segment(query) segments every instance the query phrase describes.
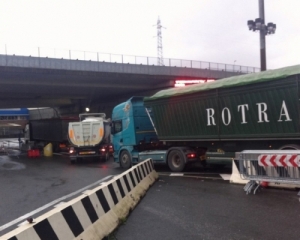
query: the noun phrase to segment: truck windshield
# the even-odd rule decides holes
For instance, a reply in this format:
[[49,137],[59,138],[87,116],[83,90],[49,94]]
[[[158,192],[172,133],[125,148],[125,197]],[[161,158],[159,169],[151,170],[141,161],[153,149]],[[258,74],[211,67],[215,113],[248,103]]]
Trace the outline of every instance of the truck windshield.
[[122,120],[116,120],[118,121],[113,121],[111,132],[113,134],[115,134],[122,131]]

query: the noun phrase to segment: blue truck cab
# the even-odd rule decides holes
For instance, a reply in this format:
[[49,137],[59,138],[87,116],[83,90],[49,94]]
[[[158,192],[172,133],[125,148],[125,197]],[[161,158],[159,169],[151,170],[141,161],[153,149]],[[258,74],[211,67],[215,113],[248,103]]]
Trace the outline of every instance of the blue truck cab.
[[197,160],[197,153],[195,149],[180,143],[168,143],[164,141],[160,141],[155,129],[153,122],[155,119],[150,108],[145,108],[143,99],[145,97],[132,97],[127,101],[118,105],[113,109],[111,131],[114,150],[114,161],[120,163],[121,167],[126,169],[139,162],[151,158],[155,164],[167,164],[172,171],[179,172],[183,170],[187,163],[193,162]]
[[[122,168],[129,168],[133,164],[137,163],[147,157],[147,151],[157,148],[158,140],[154,127],[148,114],[151,114],[151,111],[146,111],[143,101],[143,97],[132,97],[127,101],[120,104],[115,107],[112,112],[112,123],[111,130],[113,142],[114,152],[114,158],[115,162],[119,162]],[[165,151],[161,151],[161,154],[165,155]]]

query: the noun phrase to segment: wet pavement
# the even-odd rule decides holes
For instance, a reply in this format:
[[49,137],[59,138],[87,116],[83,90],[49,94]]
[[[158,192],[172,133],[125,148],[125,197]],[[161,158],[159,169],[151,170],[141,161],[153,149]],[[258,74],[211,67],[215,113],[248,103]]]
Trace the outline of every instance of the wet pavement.
[[243,185],[230,184],[228,181],[220,180],[208,180],[197,178],[190,178],[166,176],[160,176],[160,178],[148,191],[146,195],[138,205],[128,217],[125,223],[118,228],[110,237],[110,239],[127,240],[151,240],[155,239],[160,240],[174,239],[183,240],[193,240],[198,239],[213,240],[218,239],[231,240],[254,239],[263,240],[287,239],[291,240],[299,238],[300,203],[297,195],[297,191],[274,189],[263,189],[256,195],[246,195],[243,189]]
[[[108,239],[128,240],[167,239],[233,239],[287,239],[291,240],[299,238],[298,222],[300,218],[299,198],[296,190],[263,189],[256,195],[246,195],[243,189],[244,185],[229,184],[228,176],[232,170],[228,167],[223,168],[213,167],[208,169],[196,168],[186,169],[186,172],[178,174],[171,173],[166,166],[156,166],[160,178],[150,189],[125,222]],[[112,159],[108,162],[90,161],[74,165],[70,164],[68,157],[55,155],[51,157],[28,158],[26,154],[16,149],[11,149],[4,155],[0,155],[0,194],[1,198],[0,205],[0,227],[9,222],[57,199],[79,190],[108,176],[120,174],[123,170]],[[0,231],[0,236],[18,226],[15,224]],[[38,216],[44,212],[38,212]]]
[[[13,155],[0,155],[0,236],[13,229],[19,224],[26,220],[26,215],[29,214],[33,217],[39,216],[53,208],[55,204],[57,204],[56,200],[64,201],[68,201],[81,194],[85,190],[79,191],[89,186],[91,189],[95,187],[101,179],[111,176],[120,174],[124,170],[111,160],[107,162],[99,161],[95,161],[90,159],[85,162],[77,164],[70,164],[69,158],[66,156],[53,155],[52,157],[42,157],[28,158],[26,153]],[[21,217],[21,220],[15,222],[15,220]],[[43,207],[41,211],[36,210]],[[9,224],[8,226],[3,226]]]

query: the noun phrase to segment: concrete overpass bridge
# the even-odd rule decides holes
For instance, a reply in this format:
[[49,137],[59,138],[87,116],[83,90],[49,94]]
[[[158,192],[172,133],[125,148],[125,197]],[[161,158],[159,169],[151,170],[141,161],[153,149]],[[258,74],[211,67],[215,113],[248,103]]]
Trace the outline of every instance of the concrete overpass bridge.
[[118,55],[118,60],[112,59],[104,61],[100,58],[98,53],[94,59],[87,59],[83,60],[75,59],[69,51],[69,58],[51,58],[39,56],[0,55],[0,108],[15,108],[24,107],[28,108],[51,107],[60,108],[61,114],[65,114],[82,112],[85,107],[89,106],[92,112],[105,112],[110,113],[115,104],[125,100],[134,95],[146,96],[154,93],[162,89],[173,87],[175,80],[184,79],[218,79],[236,75],[260,71],[257,68],[215,63],[202,62],[189,60],[165,59],[165,66],[158,66],[155,64],[156,58],[128,56]]

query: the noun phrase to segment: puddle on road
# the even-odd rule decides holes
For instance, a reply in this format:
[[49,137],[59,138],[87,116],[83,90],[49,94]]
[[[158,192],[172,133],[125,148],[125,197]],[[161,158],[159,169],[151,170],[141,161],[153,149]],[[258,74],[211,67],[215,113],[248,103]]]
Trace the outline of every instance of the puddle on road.
[[26,168],[24,164],[17,162],[14,161],[10,159],[6,156],[1,156],[0,159],[0,170],[19,170],[24,169]]

